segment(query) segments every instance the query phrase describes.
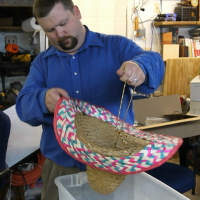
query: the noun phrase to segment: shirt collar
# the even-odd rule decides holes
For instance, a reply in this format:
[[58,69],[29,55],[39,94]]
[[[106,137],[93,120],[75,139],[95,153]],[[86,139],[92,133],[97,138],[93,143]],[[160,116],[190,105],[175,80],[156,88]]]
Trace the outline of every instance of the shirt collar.
[[95,46],[104,47],[104,45],[100,39],[98,34],[94,32],[90,31],[88,27],[84,25],[84,26],[86,29],[86,35],[84,43],[79,50],[85,49],[89,47],[90,46]]
[[[86,29],[86,35],[85,40],[83,44],[79,49],[78,52],[80,52],[86,49],[90,46],[95,46],[104,47],[104,45],[100,39],[98,33],[90,31],[88,27],[84,25],[84,26]],[[45,57],[46,57],[56,54],[59,56],[68,56],[70,55],[66,53],[56,49],[55,47],[51,46],[47,51],[46,49],[46,53],[42,56]]]

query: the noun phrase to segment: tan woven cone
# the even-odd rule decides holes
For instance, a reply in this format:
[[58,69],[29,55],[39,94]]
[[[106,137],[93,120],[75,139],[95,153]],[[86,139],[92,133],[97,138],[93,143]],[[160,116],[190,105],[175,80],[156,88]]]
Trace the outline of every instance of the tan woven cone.
[[87,166],[87,168],[88,182],[91,188],[95,191],[99,193],[107,195],[108,194],[116,190],[125,179],[126,175],[121,175],[115,174],[105,171],[96,169],[89,166]]
[[[146,146],[149,142],[145,140],[127,134],[122,131],[117,130],[113,125],[94,117],[88,116],[81,113],[76,113],[75,119],[76,131],[78,139],[89,149],[103,156],[110,157],[121,157],[130,155],[138,152]],[[99,193],[104,194],[108,194],[114,191],[125,179],[125,175],[114,174],[106,171],[93,168],[87,166],[88,182],[92,189]],[[116,136],[120,133],[124,134],[124,138],[120,139],[121,137],[118,138],[116,145],[114,143]],[[124,146],[124,140],[128,142]]]

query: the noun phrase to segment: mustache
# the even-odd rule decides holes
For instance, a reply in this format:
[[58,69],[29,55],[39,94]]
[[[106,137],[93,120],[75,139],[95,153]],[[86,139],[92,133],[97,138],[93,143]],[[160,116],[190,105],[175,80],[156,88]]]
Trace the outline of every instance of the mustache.
[[63,37],[58,39],[58,42],[62,42],[68,39],[70,39],[74,37],[72,36],[65,36]]

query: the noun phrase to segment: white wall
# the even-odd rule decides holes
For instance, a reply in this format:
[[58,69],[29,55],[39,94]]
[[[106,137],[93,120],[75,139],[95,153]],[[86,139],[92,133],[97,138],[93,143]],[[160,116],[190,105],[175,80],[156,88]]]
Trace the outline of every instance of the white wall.
[[85,25],[87,25],[89,29],[96,32],[100,32],[106,34],[117,34],[121,35],[126,36],[126,16],[127,4],[127,0],[73,0],[75,5],[79,7],[82,17],[81,22]]

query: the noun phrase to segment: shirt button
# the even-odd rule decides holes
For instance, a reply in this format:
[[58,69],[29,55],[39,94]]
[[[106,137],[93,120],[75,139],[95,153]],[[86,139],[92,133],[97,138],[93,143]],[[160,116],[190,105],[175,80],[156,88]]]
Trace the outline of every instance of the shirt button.
[[75,59],[75,56],[73,56],[73,59]]
[[79,93],[78,89],[76,92],[77,93]]
[[74,74],[75,75],[77,75],[76,71]]

